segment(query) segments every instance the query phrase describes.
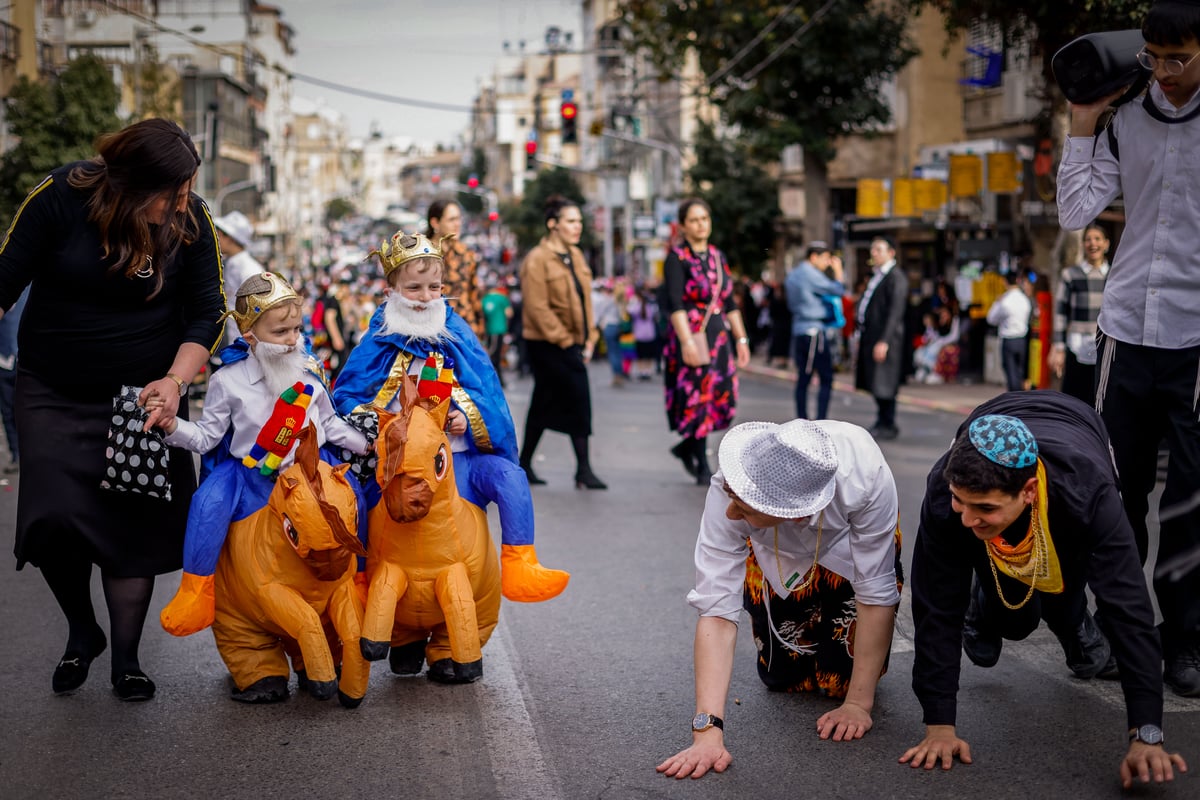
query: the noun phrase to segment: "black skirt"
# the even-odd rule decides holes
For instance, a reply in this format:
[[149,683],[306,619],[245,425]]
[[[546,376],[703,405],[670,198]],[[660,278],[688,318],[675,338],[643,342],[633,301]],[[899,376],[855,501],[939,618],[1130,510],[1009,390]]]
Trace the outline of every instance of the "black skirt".
[[526,340],[528,357],[533,376],[534,385],[527,418],[527,429],[535,427],[557,431],[574,436],[591,434],[591,404],[587,369],[582,357],[582,347],[576,346],[564,349],[552,343],[540,340]]
[[[27,562],[39,567],[60,559],[86,558],[112,577],[148,577],[182,568],[182,544],[189,506],[196,482],[192,454],[172,447],[169,464],[173,498],[169,502],[133,493],[118,493],[100,488],[113,398],[67,396],[25,371],[18,371],[15,395],[16,421],[22,447],[15,548],[18,570]],[[186,418],[186,402],[180,407],[180,418]]]

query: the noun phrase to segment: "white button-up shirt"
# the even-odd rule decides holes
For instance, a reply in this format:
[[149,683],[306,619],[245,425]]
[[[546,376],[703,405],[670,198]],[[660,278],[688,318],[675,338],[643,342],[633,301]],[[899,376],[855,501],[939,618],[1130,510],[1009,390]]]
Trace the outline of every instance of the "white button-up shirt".
[[[861,427],[845,422],[827,420],[818,422],[831,436],[839,459],[835,494],[823,513],[819,512],[802,524],[787,522],[778,525],[778,551],[773,528],[759,529],[742,520],[730,520],[725,513],[730,501],[723,489],[723,475],[719,470],[710,484],[695,551],[696,583],[687,600],[703,616],[716,616],[737,623],[742,609],[748,538],[765,579],[780,597],[789,594],[778,571],[780,565],[788,577],[795,573],[806,576],[814,561],[851,582],[858,603],[887,606],[899,603],[895,563],[896,553],[894,536],[898,523],[898,499],[894,478],[875,440]],[[816,550],[818,524],[823,526],[819,554]]]
[[1032,303],[1024,291],[1016,286],[1011,286],[1007,291],[994,301],[987,314],[987,323],[997,326],[999,338],[1023,338],[1027,336],[1032,309]]
[[[1110,151],[1107,134],[1096,137],[1068,137],[1059,170],[1057,196],[1060,224],[1067,229],[1081,229],[1097,217],[1119,194],[1124,196],[1127,223],[1108,274],[1098,325],[1105,334],[1125,343],[1168,349],[1182,349],[1200,344],[1200,246],[1200,117],[1174,125],[1155,120],[1137,99],[1120,107],[1111,124],[1119,146],[1119,162]],[[1175,109],[1155,82],[1149,90],[1152,103],[1168,117],[1183,116],[1200,104],[1200,95],[1194,95],[1183,108]]]
[[[248,358],[217,370],[210,377],[202,417],[196,422],[179,419],[175,432],[165,438],[167,444],[199,453],[207,452],[217,445],[229,430],[233,431],[230,453],[239,460],[249,454],[261,429],[271,416],[278,397],[268,390],[258,360],[251,354]],[[327,441],[360,454],[369,450],[365,436],[337,415],[328,394],[318,378],[310,375],[303,379],[315,389],[307,411],[305,425],[315,424],[319,446]],[[279,472],[294,463],[294,447],[279,465]]]

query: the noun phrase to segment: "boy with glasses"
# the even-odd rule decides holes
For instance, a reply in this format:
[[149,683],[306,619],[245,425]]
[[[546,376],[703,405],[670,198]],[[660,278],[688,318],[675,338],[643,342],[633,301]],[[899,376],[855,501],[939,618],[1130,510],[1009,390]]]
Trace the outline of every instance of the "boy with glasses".
[[1094,136],[1097,120],[1118,93],[1097,102],[1071,107],[1071,128],[1060,167],[1057,199],[1061,226],[1081,230],[1120,195],[1124,197],[1127,224],[1108,273],[1098,324],[1100,330],[1096,403],[1109,434],[1121,482],[1124,509],[1133,528],[1142,562],[1148,557],[1147,501],[1156,481],[1158,444],[1166,437],[1170,451],[1165,489],[1160,504],[1160,533],[1154,587],[1163,617],[1161,628],[1165,681],[1178,696],[1200,697],[1200,569],[1196,564],[1200,541],[1200,469],[1200,318],[1194,313],[1200,301],[1200,115],[1200,0],[1159,0],[1148,13],[1142,28],[1146,44],[1138,59],[1154,76],[1143,98],[1119,107],[1111,122],[1112,136]]

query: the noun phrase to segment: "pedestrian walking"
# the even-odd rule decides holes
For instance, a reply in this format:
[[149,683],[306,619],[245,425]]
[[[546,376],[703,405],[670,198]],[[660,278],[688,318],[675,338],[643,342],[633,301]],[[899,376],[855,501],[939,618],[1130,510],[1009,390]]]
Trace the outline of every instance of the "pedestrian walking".
[[[1068,668],[1077,678],[1088,679],[1117,667],[1125,697],[1130,745],[1119,770],[1126,787],[1134,775],[1170,780],[1173,768],[1187,770],[1183,759],[1163,749],[1161,652],[1154,628],[1154,616],[1131,528],[1122,511],[1120,493],[1104,426],[1096,412],[1076,399],[1053,391],[1005,393],[979,406],[960,427],[953,444],[930,471],[913,556],[911,582],[915,631],[913,687],[923,709],[926,737],[899,759],[914,766],[951,768],[954,758],[971,763],[970,747],[956,732],[956,703],[961,654],[985,669],[998,663],[1004,639],[1023,640],[1044,620],[1063,646]],[[1112,634],[1110,645],[1088,614],[1085,588],[1090,588]]]
[[1000,355],[1008,391],[1018,391],[1025,388],[1025,381],[1028,370],[1028,338],[1030,317],[1032,313],[1032,303],[1020,280],[1021,276],[1016,270],[1005,275],[1007,290],[993,302],[987,313],[987,323],[997,327],[1000,344]]
[[[819,383],[815,420],[827,418],[833,387],[834,362],[833,353],[840,328],[831,333],[830,326],[833,316],[828,298],[836,298],[839,310],[844,287],[840,259],[835,264],[830,250],[824,242],[814,241],[808,245],[806,258],[790,271],[785,281],[785,289],[792,320],[792,353],[798,372],[795,390],[796,416],[802,419],[810,419],[807,405],[808,389],[815,373]],[[827,277],[825,270],[833,268],[833,277]]]
[[709,205],[696,197],[681,202],[678,215],[684,231],[684,242],[671,248],[664,265],[662,311],[671,323],[664,352],[666,409],[669,428],[683,438],[670,452],[679,459],[698,485],[707,486],[712,475],[707,456],[707,435],[728,428],[736,412],[737,394],[736,368],[748,366],[750,355],[749,340],[733,298],[733,282],[724,255],[708,241],[713,227]]
[[582,232],[582,214],[578,205],[557,194],[547,199],[544,212],[547,234],[525,258],[520,271],[523,294],[523,330],[534,381],[519,460],[533,486],[546,483],[532,471],[533,456],[545,430],[560,431],[570,436],[576,459],[575,487],[599,490],[608,488],[595,474],[590,463],[589,438],[592,432],[591,396],[587,370],[598,337],[590,294],[591,272],[578,245]]
[[1160,532],[1154,588],[1163,618],[1164,679],[1177,695],[1200,697],[1200,563],[1200,506],[1193,501],[1200,493],[1200,410],[1196,390],[1200,369],[1200,247],[1200,181],[1191,169],[1191,155],[1200,145],[1200,122],[1191,112],[1200,101],[1200,3],[1161,0],[1152,6],[1142,26],[1145,45],[1137,58],[1153,76],[1144,101],[1123,104],[1113,117],[1109,135],[1094,136],[1096,122],[1114,97],[1071,108],[1071,127],[1061,163],[1057,197],[1060,225],[1079,230],[1123,194],[1127,222],[1105,284],[1098,326],[1102,335],[1096,403],[1110,435],[1126,508],[1144,561],[1150,553],[1146,516],[1157,479],[1157,449],[1165,437],[1169,451],[1166,479],[1160,502]]
[[817,736],[842,742],[863,737],[873,726],[872,711],[877,683],[886,669],[902,582],[897,493],[893,476],[878,446],[864,429],[846,422],[797,420],[784,424],[749,422],[736,426],[723,438],[719,452],[719,470],[710,483],[695,550],[696,583],[687,600],[700,614],[695,633],[695,716],[692,721],[692,745],[659,765],[658,771],[675,778],[700,777],[710,770],[724,771],[733,759],[725,745],[724,716],[740,613],[745,608],[751,620],[759,678],[770,691],[819,693],[844,702],[816,719]]
[[113,402],[123,386],[141,387],[138,403],[159,395],[164,405],[150,412],[146,428],[187,415],[186,390],[221,337],[220,318],[224,309],[220,257],[209,210],[193,191],[201,158],[187,133],[174,122],[150,118],[99,138],[97,159],[60,166],[35,188],[17,210],[0,252],[0,308],[9,309],[28,284],[32,287],[22,321],[22,344],[16,387],[17,427],[22,450],[15,553],[19,569],[29,562],[40,569],[68,623],[67,644],[51,680],[55,693],[72,692],[86,681],[91,663],[109,644],[92,608],[90,581],[93,564],[99,567],[110,622],[112,686],[120,700],[145,700],[155,695],[155,683],[142,671],[137,651],[157,574],[180,569],[186,513],[196,483],[191,454],[175,449],[170,460],[171,500],[101,489]]
[[895,246],[886,238],[876,237],[870,245],[871,263],[874,270],[864,290],[856,311],[858,337],[856,371],[856,388],[869,392],[875,400],[877,408],[876,420],[870,431],[877,440],[892,440],[899,435],[896,419],[896,399],[904,371],[904,328],[908,291],[908,279],[901,269],[897,268]]

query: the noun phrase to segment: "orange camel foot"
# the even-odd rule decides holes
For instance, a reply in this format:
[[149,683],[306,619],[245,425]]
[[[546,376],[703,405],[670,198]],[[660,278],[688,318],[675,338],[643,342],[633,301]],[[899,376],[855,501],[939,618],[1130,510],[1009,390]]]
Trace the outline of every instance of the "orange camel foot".
[[569,573],[561,570],[547,569],[539,563],[533,545],[501,545],[501,588],[503,596],[511,601],[522,602],[538,602],[550,599],[560,594],[566,587],[570,577]]
[[181,637],[193,634],[208,627],[213,623],[215,614],[214,575],[202,576],[184,572],[182,576],[181,584],[176,594],[159,615],[163,628],[170,634]]

